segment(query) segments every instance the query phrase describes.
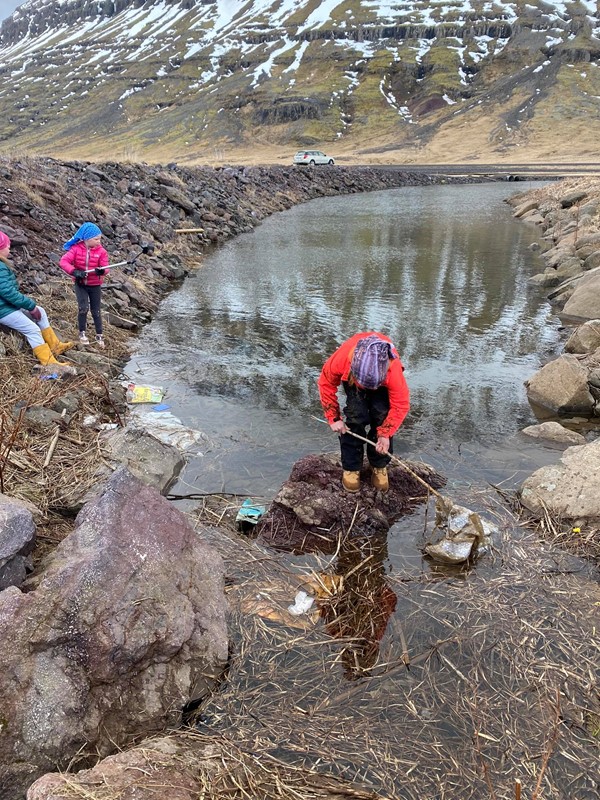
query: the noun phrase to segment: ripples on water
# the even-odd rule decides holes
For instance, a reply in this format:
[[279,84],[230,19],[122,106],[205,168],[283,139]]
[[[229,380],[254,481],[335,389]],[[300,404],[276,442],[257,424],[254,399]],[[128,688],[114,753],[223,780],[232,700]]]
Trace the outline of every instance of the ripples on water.
[[[539,257],[527,248],[539,235],[538,229],[513,219],[504,199],[511,191],[504,183],[469,186],[421,187],[315,200],[269,218],[259,228],[220,247],[206,258],[204,266],[164,301],[154,322],[144,333],[132,367],[168,388],[174,409],[185,421],[221,439],[218,453],[187,473],[208,488],[200,473],[217,469],[221,486],[271,494],[287,476],[294,460],[304,453],[336,448],[335,440],[308,417],[320,410],[315,382],[324,360],[342,340],[358,330],[378,329],[390,335],[399,348],[412,394],[412,410],[398,438],[398,451],[418,457],[435,457],[438,467],[471,481],[473,463],[489,480],[512,470],[518,443],[505,454],[503,440],[534,420],[522,384],[558,346],[558,324],[540,290],[528,285],[528,278],[541,268]],[[473,450],[466,463],[453,463],[464,446]],[[506,456],[509,462],[496,469],[494,462]]]

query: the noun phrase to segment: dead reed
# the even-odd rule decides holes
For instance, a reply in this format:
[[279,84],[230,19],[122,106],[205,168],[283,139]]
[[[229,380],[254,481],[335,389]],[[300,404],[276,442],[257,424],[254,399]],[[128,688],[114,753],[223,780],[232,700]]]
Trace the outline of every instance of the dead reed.
[[[42,523],[40,534],[45,537],[44,526],[54,515],[72,507],[74,499],[93,487],[96,473],[105,456],[101,435],[95,428],[84,424],[85,417],[93,416],[100,422],[117,422],[115,409],[110,397],[107,378],[94,367],[77,365],[67,352],[60,359],[76,367],[77,374],[58,379],[44,379],[51,369],[39,370],[36,360],[24,339],[16,334],[3,333],[0,340],[5,354],[0,360],[0,393],[3,399],[0,415],[0,492],[34,503]],[[78,406],[76,411],[65,410],[62,420],[56,423],[41,424],[28,418],[28,411],[34,407],[62,411],[66,400]],[[121,361],[125,356],[128,334],[112,327],[107,333],[108,347],[102,354]],[[52,305],[57,314],[76,318],[74,301],[56,299]],[[54,519],[49,537],[56,540],[56,532],[60,527]],[[67,326],[63,323],[61,333]]]
[[[569,796],[581,800],[596,797],[599,748],[600,695],[598,686],[600,589],[581,561],[541,542],[533,532],[518,528],[518,519],[504,513],[502,539],[492,560],[488,555],[471,572],[405,574],[390,572],[371,541],[340,542],[334,556],[276,554],[233,532],[231,500],[209,499],[201,511],[202,522],[219,520],[221,533],[202,526],[201,532],[225,556],[228,572],[228,592],[232,609],[233,652],[227,678],[220,690],[201,707],[195,720],[198,733],[221,736],[246,750],[356,783],[380,796],[422,800],[428,798],[562,800]],[[314,609],[302,617],[292,617],[287,608],[300,588],[316,596]],[[232,788],[225,796],[246,797]],[[391,614],[389,592],[396,596]],[[385,633],[377,629],[386,618]]]

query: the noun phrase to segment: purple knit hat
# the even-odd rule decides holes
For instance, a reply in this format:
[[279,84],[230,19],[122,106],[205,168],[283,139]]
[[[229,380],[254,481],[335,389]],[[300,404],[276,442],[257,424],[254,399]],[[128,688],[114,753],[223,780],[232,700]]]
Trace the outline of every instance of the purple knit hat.
[[375,333],[359,340],[354,351],[351,363],[351,372],[358,383],[364,388],[373,390],[379,387],[385,379],[388,369],[390,360],[398,357],[390,343],[382,340]]

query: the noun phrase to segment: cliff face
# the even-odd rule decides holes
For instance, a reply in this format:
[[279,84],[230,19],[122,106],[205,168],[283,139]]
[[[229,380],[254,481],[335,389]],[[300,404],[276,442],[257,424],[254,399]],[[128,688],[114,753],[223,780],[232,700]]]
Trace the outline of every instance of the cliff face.
[[472,158],[519,158],[519,148],[531,148],[548,161],[595,157],[600,125],[598,110],[600,94],[600,25],[596,2],[555,3],[539,0],[499,3],[464,0],[450,6],[418,1],[392,4],[380,0],[250,0],[246,3],[172,0],[28,0],[0,28],[0,149],[26,148],[49,154],[192,161],[218,157],[220,150],[255,148],[290,153],[299,147],[312,146],[384,159],[395,151],[410,161],[438,152],[446,160]]

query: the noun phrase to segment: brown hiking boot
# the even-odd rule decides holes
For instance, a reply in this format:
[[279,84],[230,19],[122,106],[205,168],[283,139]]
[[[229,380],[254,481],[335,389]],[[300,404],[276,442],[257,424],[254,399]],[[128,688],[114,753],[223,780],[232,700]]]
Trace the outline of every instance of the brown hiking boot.
[[380,468],[372,467],[372,472],[371,481],[372,485],[375,489],[383,492],[387,492],[389,488],[389,484],[387,467]]
[[360,471],[353,471],[343,470],[342,484],[344,489],[348,492],[355,493],[359,491],[360,487]]

